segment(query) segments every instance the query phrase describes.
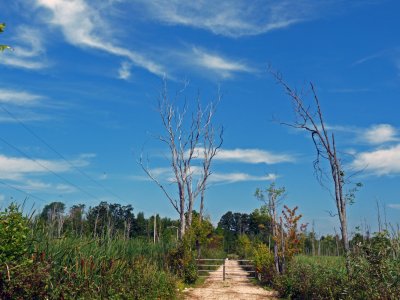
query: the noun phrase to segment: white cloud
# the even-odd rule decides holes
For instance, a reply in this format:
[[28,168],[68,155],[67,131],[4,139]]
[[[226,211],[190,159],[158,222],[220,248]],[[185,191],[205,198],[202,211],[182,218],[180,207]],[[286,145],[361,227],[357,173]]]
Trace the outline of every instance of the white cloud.
[[[7,179],[22,179],[23,175],[30,174],[37,174],[50,173],[46,168],[47,168],[55,172],[67,172],[70,168],[66,163],[58,161],[53,161],[40,159],[36,159],[37,163],[31,160],[26,158],[12,157],[8,157],[4,155],[0,154],[0,178]],[[43,165],[44,167],[40,166]]]
[[76,188],[72,186],[65,184],[56,184],[48,182],[44,182],[39,180],[23,179],[19,185],[16,187],[18,188],[25,191],[31,192],[35,191],[36,192],[43,192],[53,194],[58,194],[62,193],[63,194],[76,192]]
[[135,5],[138,5],[141,12],[145,14],[150,18],[171,25],[181,25],[204,29],[214,33],[231,37],[239,37],[249,35],[256,35],[279,29],[285,28],[291,25],[319,17],[320,15],[319,11],[328,4],[321,1],[304,0],[292,1],[287,0],[275,1],[271,0],[257,1],[236,0],[222,1],[203,0],[199,1],[161,0],[137,0]]
[[367,143],[372,144],[382,144],[388,142],[398,141],[400,139],[396,136],[398,135],[397,129],[392,126],[388,124],[378,124],[380,125],[375,125],[366,130],[364,134],[363,133],[363,138]]
[[118,46],[111,42],[111,37],[106,35],[110,27],[96,9],[94,5],[90,6],[83,0],[35,0],[38,6],[46,8],[50,13],[50,17],[48,23],[55,26],[60,27],[67,41],[72,44],[84,48],[90,48],[97,49],[115,55],[125,57],[131,60],[133,64],[143,68],[157,75],[162,75],[166,72],[162,67],[145,56],[131,50]]
[[71,193],[76,191],[76,188],[73,187],[69,185],[63,184],[57,184],[55,187],[56,191],[58,192],[67,193]]
[[[0,154],[0,178],[4,179],[19,180],[25,179],[25,176],[35,174],[40,175],[52,173],[48,170],[50,170],[57,173],[61,173],[71,171],[71,165],[64,161],[55,160],[35,159],[35,161],[26,158],[16,157],[10,157]],[[89,165],[88,157],[85,155],[81,155],[76,159],[71,161],[72,164],[77,167],[83,167]],[[32,180],[32,186],[35,186],[35,182]]]
[[255,72],[245,64],[237,61],[234,61],[216,54],[209,53],[204,50],[194,47],[192,54],[188,54],[190,61],[196,65],[201,68],[210,70],[216,73],[222,77],[225,78],[231,77],[235,72]]
[[212,173],[209,178],[210,183],[234,183],[239,182],[258,181],[275,181],[278,176],[275,174],[268,174],[264,176],[256,176],[245,173],[238,172],[236,173]]
[[388,204],[387,207],[394,209],[400,209],[400,204]]
[[[247,173],[241,172],[229,172],[225,173],[221,172],[212,172],[209,178],[209,183],[216,184],[223,184],[239,182],[258,181],[272,181],[279,177],[275,174],[269,174],[261,176],[252,175]],[[155,168],[150,170],[150,172],[157,180],[169,182],[170,183],[176,180],[172,172],[171,168]],[[199,177],[202,173],[202,168],[198,166],[191,166],[191,173],[195,179]],[[133,176],[132,178],[135,180],[146,181],[152,181],[146,176]]]
[[353,143],[354,142],[373,145],[378,145],[390,142],[400,141],[399,133],[398,129],[393,126],[389,124],[375,124],[377,125],[372,125],[366,128],[352,126],[334,125],[330,125],[326,126],[327,129],[336,132],[342,132],[342,133],[354,135],[355,138],[352,138]]
[[19,91],[8,89],[4,89],[0,88],[0,103],[7,104],[11,104],[21,106],[33,106],[38,104],[43,97],[42,96],[23,91]]
[[131,63],[129,62],[122,62],[120,67],[118,71],[118,78],[125,80],[129,79],[131,75],[131,70],[130,72],[131,67]]
[[42,35],[39,30],[30,27],[24,26],[20,26],[17,31],[13,40],[12,45],[13,51],[7,51],[3,53],[4,57],[0,61],[1,64],[9,65],[15,67],[29,69],[39,69],[46,68],[48,65],[45,55],[45,49],[43,45],[43,39]]
[[351,163],[351,167],[357,170],[364,170],[365,172],[380,176],[385,175],[400,174],[400,144],[389,147],[375,150],[367,152],[363,152],[356,154],[355,160]]
[[239,162],[255,164],[262,163],[268,164],[272,164],[288,162],[292,162],[295,160],[293,156],[286,154],[275,154],[268,151],[257,149],[234,149],[232,150],[220,149],[214,159],[217,160],[231,162]]

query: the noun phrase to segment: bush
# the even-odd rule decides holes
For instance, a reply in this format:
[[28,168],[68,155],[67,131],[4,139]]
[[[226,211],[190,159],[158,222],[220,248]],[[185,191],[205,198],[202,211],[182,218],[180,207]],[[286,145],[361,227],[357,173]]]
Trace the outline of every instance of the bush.
[[349,285],[349,290],[353,291],[357,291],[357,299],[397,299],[400,294],[400,260],[397,258],[393,258],[392,254],[391,241],[387,232],[380,232],[369,240],[359,242],[355,247],[355,251],[351,257],[351,273]]
[[0,274],[0,299],[45,299],[49,297],[50,269],[50,265],[46,263],[39,263],[25,263],[17,265],[12,263],[5,267],[1,265]]
[[286,273],[275,277],[273,281],[274,288],[284,297],[291,297],[295,299],[341,299],[346,298],[346,286],[347,278],[344,261],[339,257],[314,257],[296,256],[289,263]]
[[190,248],[184,240],[174,249],[170,251],[167,257],[168,264],[171,271],[179,277],[183,279],[186,283],[190,284],[195,282],[198,277],[197,269],[197,265],[193,251],[192,252]]
[[237,240],[236,251],[236,252],[241,258],[245,258],[245,259],[251,256],[252,247],[251,242],[248,236],[246,235],[240,235]]
[[270,250],[269,249],[265,244],[258,244],[254,247],[253,252],[254,262],[259,279],[260,280],[264,282],[269,283],[271,282],[274,274],[274,257]]
[[315,257],[297,256],[289,263],[286,274],[276,276],[273,280],[273,287],[284,297],[291,297],[295,299],[357,299],[361,300],[390,299],[399,299],[400,291],[400,260],[393,258],[390,249],[390,240],[384,234],[380,233],[369,241],[365,241],[359,244],[350,258],[350,276],[347,275],[344,257]]
[[23,260],[28,250],[28,239],[29,229],[28,222],[27,218],[23,217],[22,213],[19,211],[19,207],[15,204],[11,204],[4,212],[0,212],[0,263],[1,265],[19,262]]
[[30,264],[13,265],[10,272],[2,267],[0,274],[0,299],[174,299],[176,292],[176,283],[175,278],[165,272],[160,270],[152,263],[143,257],[137,258],[130,261],[120,261],[107,259],[95,260],[81,258],[76,264],[68,266],[58,266],[55,261],[44,260],[42,255],[41,258]]

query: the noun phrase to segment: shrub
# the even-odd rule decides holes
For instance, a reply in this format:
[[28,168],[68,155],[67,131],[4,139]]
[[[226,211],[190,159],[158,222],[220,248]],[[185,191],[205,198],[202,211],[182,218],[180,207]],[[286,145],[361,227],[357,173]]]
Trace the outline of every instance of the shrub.
[[286,273],[275,277],[273,282],[274,288],[278,290],[281,295],[285,297],[291,297],[295,299],[341,299],[346,298],[346,287],[347,277],[343,259],[339,257],[314,257],[296,256],[289,263]]
[[12,203],[4,212],[0,212],[0,265],[8,264],[12,262],[16,263],[22,261],[25,257],[24,255],[28,252],[28,237],[29,231],[28,220],[22,214],[19,210],[18,206]]
[[246,235],[240,235],[237,240],[236,251],[237,254],[242,258],[247,258],[251,255],[252,247],[251,242],[248,236]]
[[351,257],[350,261],[351,277],[350,275],[349,291],[357,291],[357,295],[354,295],[355,299],[397,299],[400,294],[400,259],[392,257],[391,241],[387,232],[380,232],[369,240],[359,242],[355,247],[355,251]]
[[270,283],[273,277],[274,273],[274,259],[273,255],[269,249],[265,244],[260,243],[255,246],[253,250],[254,263],[256,268],[256,270],[260,280],[264,282]]
[[50,280],[50,265],[45,262],[32,262],[34,263],[11,264],[6,266],[2,266],[0,270],[0,299],[44,299],[49,298],[50,294],[49,286]]
[[185,241],[182,241],[176,248],[170,251],[167,257],[168,264],[171,271],[179,277],[183,279],[185,282],[190,284],[195,282],[198,278],[197,267],[195,256],[193,252]]

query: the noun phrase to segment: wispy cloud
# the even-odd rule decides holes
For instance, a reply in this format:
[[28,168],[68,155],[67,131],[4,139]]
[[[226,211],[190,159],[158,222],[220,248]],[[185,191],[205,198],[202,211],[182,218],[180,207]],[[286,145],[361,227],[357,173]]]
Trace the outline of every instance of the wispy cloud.
[[[212,172],[209,178],[209,183],[214,184],[226,184],[238,182],[261,181],[271,181],[276,180],[279,176],[275,174],[257,175],[253,175],[248,173],[242,172]],[[175,180],[171,168],[155,168],[150,170],[151,174],[156,178],[161,181],[168,182],[174,182]],[[197,178],[202,174],[202,167],[192,166],[191,169],[191,173],[195,180]],[[132,179],[142,181],[151,181],[148,176],[133,176]]]
[[380,145],[391,142],[395,142],[400,140],[399,135],[399,130],[395,127],[389,124],[376,124],[365,128],[352,126],[334,125],[328,125],[326,128],[329,130],[350,134],[355,137],[351,140],[354,142],[373,145]]
[[363,139],[370,144],[381,144],[389,142],[397,141],[399,140],[398,136],[398,132],[396,128],[389,124],[381,124],[377,125],[374,125],[367,129],[363,135]]
[[218,161],[233,162],[238,162],[254,164],[264,163],[267,164],[273,164],[289,162],[295,162],[295,157],[291,155],[287,154],[276,154],[268,151],[257,149],[232,149],[234,150],[221,149],[217,154],[214,159]]
[[400,204],[388,204],[387,207],[394,209],[400,209]]
[[[57,173],[63,173],[71,170],[71,165],[63,161],[57,160],[35,159],[35,161],[31,159],[19,157],[13,157],[0,154],[0,178],[5,179],[16,180],[20,180],[24,179],[29,175],[42,175],[51,174],[50,170]],[[71,161],[72,164],[77,167],[83,167],[89,165],[89,157],[86,155],[80,155],[79,157]]]
[[24,91],[19,91],[8,89],[6,89],[0,88],[0,103],[7,104],[17,105],[20,106],[35,106],[39,104],[41,99],[43,99],[43,97],[39,95]]
[[307,0],[291,1],[287,0],[275,1],[270,0],[249,2],[244,0],[218,1],[205,0],[201,1],[157,0],[150,1],[142,0],[136,0],[136,5],[150,18],[165,23],[165,24],[186,26],[208,30],[216,34],[232,37],[239,37],[249,35],[256,35],[279,29],[285,28],[297,23],[314,19],[320,17],[322,9],[327,7],[330,3],[326,2]]
[[67,172],[70,168],[66,163],[58,161],[45,160],[41,159],[36,159],[37,163],[31,160],[26,158],[14,157],[10,157],[0,154],[0,178],[7,179],[13,179],[17,180],[28,174],[40,174],[49,173],[48,169],[49,169],[55,172]]
[[238,182],[259,181],[273,181],[277,179],[279,177],[275,174],[269,174],[262,176],[255,176],[250,174],[239,172],[233,173],[212,173],[210,176],[210,183],[234,183]]
[[54,194],[60,193],[64,193],[62,194],[76,192],[76,188],[70,185],[64,184],[53,184],[55,183],[46,182],[38,180],[34,180],[28,179],[29,180],[24,180],[21,184],[17,186],[20,189],[30,192],[34,191],[37,192],[56,193]]
[[131,75],[131,64],[132,63],[124,61],[126,62],[122,62],[120,67],[118,71],[118,78],[125,80],[129,79]]
[[106,35],[110,27],[96,9],[96,6],[90,6],[83,0],[35,0],[37,6],[45,8],[50,12],[46,19],[49,24],[60,28],[66,40],[73,45],[85,48],[90,48],[100,50],[111,54],[128,58],[133,64],[143,68],[157,75],[163,75],[165,72],[164,68],[144,55],[123,47],[118,46],[111,42],[111,37]]
[[48,67],[48,63],[45,55],[46,53],[45,48],[43,44],[43,37],[39,30],[30,27],[24,26],[20,26],[17,30],[15,36],[12,40],[11,44],[12,44],[13,51],[7,51],[3,53],[4,57],[0,61],[0,63],[14,67],[28,69],[42,69]]
[[359,59],[352,64],[354,66],[359,65],[364,63],[381,57],[388,53],[388,50],[384,50],[377,53],[372,54]]
[[368,152],[357,153],[355,158],[353,162],[351,163],[351,167],[356,170],[363,170],[364,172],[379,176],[386,175],[391,175],[400,174],[400,143],[391,147],[373,150]]
[[244,63],[236,60],[230,59],[218,54],[207,52],[206,50],[195,47],[192,47],[192,53],[186,54],[188,60],[193,64],[199,68],[208,70],[213,72],[217,74],[223,78],[227,78],[232,77],[233,73],[244,72],[254,72],[254,70]]

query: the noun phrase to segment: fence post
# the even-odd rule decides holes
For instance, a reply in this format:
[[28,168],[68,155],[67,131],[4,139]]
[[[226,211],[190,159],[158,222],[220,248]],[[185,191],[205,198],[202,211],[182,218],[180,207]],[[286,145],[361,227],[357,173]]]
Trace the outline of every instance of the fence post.
[[225,281],[225,272],[226,268],[225,270],[225,264],[226,260],[225,258],[223,265],[223,281]]

